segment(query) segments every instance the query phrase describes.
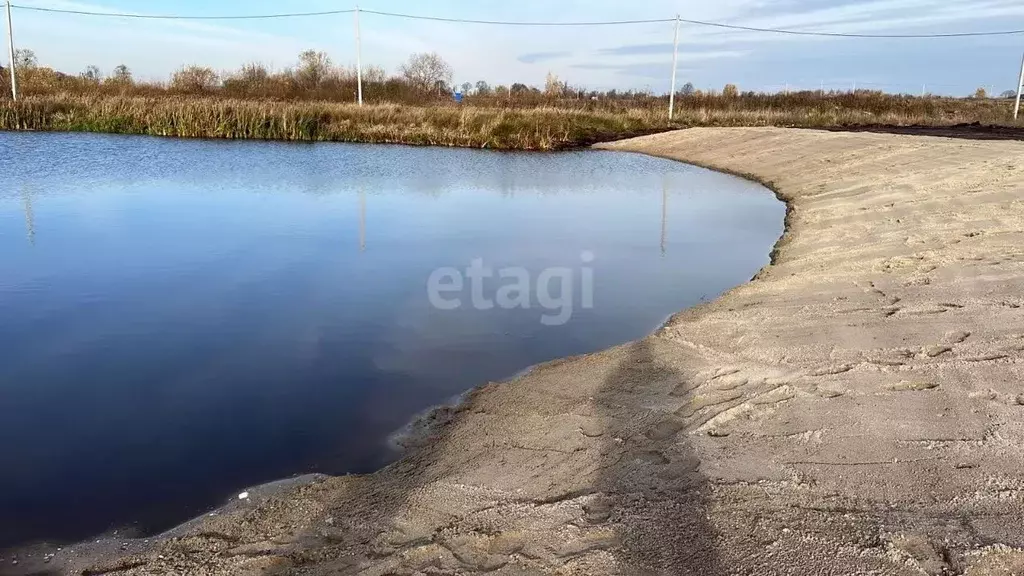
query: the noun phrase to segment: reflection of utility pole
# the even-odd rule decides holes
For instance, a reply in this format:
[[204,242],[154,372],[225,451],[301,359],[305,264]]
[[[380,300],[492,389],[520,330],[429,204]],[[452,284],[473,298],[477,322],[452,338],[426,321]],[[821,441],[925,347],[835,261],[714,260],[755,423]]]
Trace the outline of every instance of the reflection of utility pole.
[[366,245],[366,205],[365,194],[361,186],[359,192],[359,203],[360,207],[359,216],[359,238],[360,250],[361,252],[365,251]]
[[35,242],[35,233],[34,212],[31,193],[24,191],[22,192],[25,217],[27,238],[30,244],[34,246]]
[[667,177],[663,178],[662,203],[661,234],[661,240],[660,244],[662,257],[666,254],[667,224],[667,193],[668,195]]

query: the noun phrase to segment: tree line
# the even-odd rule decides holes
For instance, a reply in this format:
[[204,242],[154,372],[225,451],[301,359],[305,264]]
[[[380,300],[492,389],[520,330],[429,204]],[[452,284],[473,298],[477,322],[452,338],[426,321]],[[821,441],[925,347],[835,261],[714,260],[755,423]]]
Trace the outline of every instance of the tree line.
[[[355,101],[358,89],[357,72],[354,67],[337,66],[324,51],[306,50],[299,54],[296,63],[281,70],[273,70],[259,62],[248,63],[233,71],[219,72],[207,66],[185,65],[173,73],[167,82],[138,81],[128,66],[120,63],[105,75],[98,66],[90,65],[77,75],[68,74],[40,65],[34,51],[20,48],[14,54],[20,92],[24,94],[49,94],[54,92],[147,95],[173,94],[216,95],[237,98],[262,98],[296,100]],[[506,105],[537,105],[554,101],[620,101],[642,106],[661,106],[668,95],[654,95],[648,91],[626,90],[597,91],[570,85],[553,73],[548,73],[543,88],[520,83],[493,85],[484,80],[453,84],[454,73],[451,65],[435,52],[413,54],[391,76],[380,66],[365,66],[362,71],[363,100],[370,102],[425,103],[450,100],[453,92],[458,91],[478,102],[501,102]],[[729,99],[780,96],[751,92],[741,92],[735,84],[726,84],[721,91],[701,91],[688,81],[677,91],[677,96],[697,101],[713,98]],[[9,93],[9,72],[1,67],[0,88],[5,98]],[[855,94],[866,96],[888,96],[879,91],[858,90]],[[804,98],[825,95],[823,91],[794,92]],[[988,98],[985,88],[978,88],[973,98]],[[1004,98],[1016,96],[1014,91],[1007,91],[999,95]]]
[[[97,66],[91,65],[75,76],[40,65],[32,49],[18,49],[14,55],[20,90],[24,94],[43,94],[58,91],[154,95],[160,93],[214,95],[251,98],[310,99],[337,101],[354,101],[358,90],[357,72],[355,68],[335,65],[329,55],[323,51],[307,50],[300,53],[295,64],[278,71],[258,62],[248,63],[233,71],[219,72],[209,66],[185,65],[173,72],[167,82],[139,81],[128,66],[120,63],[107,75]],[[533,103],[547,99],[656,101],[660,99],[647,91],[623,90],[597,91],[571,85],[549,72],[542,88],[520,83],[492,85],[485,80],[453,84],[454,73],[451,65],[435,52],[414,54],[398,67],[397,74],[389,75],[379,66],[365,66],[362,71],[364,101],[412,103],[451,99],[452,93],[458,91],[479,100],[502,98]],[[684,96],[703,94],[687,82],[679,93]],[[734,85],[726,85],[724,95],[738,94]],[[7,71],[0,82],[6,86]]]

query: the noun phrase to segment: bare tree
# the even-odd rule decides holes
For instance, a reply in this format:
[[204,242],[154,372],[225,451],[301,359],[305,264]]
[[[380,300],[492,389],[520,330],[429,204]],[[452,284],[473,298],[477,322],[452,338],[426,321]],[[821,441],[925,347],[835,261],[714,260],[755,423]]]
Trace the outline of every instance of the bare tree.
[[483,80],[479,80],[481,81],[477,81],[475,87],[477,94],[486,95],[490,93],[491,89],[487,82]]
[[439,93],[451,83],[453,74],[451,67],[436,52],[413,54],[406,63],[401,66],[399,70],[405,79],[414,86],[422,90],[437,89]]
[[248,84],[254,85],[258,85],[267,81],[270,76],[267,66],[259,62],[252,62],[243,65],[237,75],[238,78]]
[[736,98],[739,94],[737,86],[730,83],[725,85],[723,89],[722,96],[729,98]]
[[299,54],[299,65],[297,71],[298,78],[302,85],[308,88],[315,88],[320,86],[320,84],[330,76],[332,65],[330,58],[325,52],[312,50],[306,50]]
[[561,96],[567,86],[563,83],[555,73],[549,71],[546,76],[545,87],[545,94],[549,96]]
[[469,82],[464,82],[461,86],[462,93],[465,94],[469,94],[473,89],[473,84]]
[[973,97],[979,99],[984,99],[988,97],[987,92],[987,90],[983,87],[979,87],[975,92]]
[[363,81],[370,83],[384,83],[387,79],[387,74],[385,69],[380,66],[371,65],[367,66],[364,66],[362,72]]
[[124,64],[120,64],[114,68],[111,80],[121,83],[131,83],[133,79],[131,70]]
[[210,90],[217,86],[219,80],[216,72],[212,68],[194,65],[181,68],[173,74],[171,81],[171,89],[187,92],[201,92]]
[[686,82],[682,87],[681,92],[683,96],[692,96],[695,92],[695,88],[692,82]]
[[79,75],[84,79],[88,81],[97,83],[102,80],[102,74],[100,70],[96,65],[90,65]]
[[35,69],[38,65],[38,60],[33,50],[29,49],[16,49],[14,55],[15,65],[17,69]]

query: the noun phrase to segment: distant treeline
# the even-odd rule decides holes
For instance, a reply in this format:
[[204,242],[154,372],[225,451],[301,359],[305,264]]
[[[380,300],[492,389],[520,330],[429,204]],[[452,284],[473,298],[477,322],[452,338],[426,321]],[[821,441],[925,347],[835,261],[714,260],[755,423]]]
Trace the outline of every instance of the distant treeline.
[[[78,74],[67,74],[39,64],[32,50],[17,50],[16,57],[19,91],[23,96],[62,94],[90,96],[154,97],[176,95],[287,101],[355,102],[359,88],[355,68],[336,66],[326,53],[312,50],[301,52],[295,65],[275,71],[260,63],[249,63],[234,71],[222,72],[198,65],[183,66],[165,82],[139,81],[123,63],[105,75],[97,66],[90,66]],[[378,66],[364,66],[362,82],[363,101],[369,103],[432,105],[452,102],[454,90],[463,93],[465,104],[492,107],[527,108],[541,106],[578,109],[613,110],[668,107],[668,96],[641,91],[596,91],[570,85],[549,73],[543,88],[520,83],[493,86],[482,80],[454,85],[452,67],[435,53],[414,54],[391,76]],[[726,84],[721,91],[701,91],[684,82],[677,93],[676,104],[678,110],[817,110],[824,112],[837,108],[877,114],[893,113],[938,120],[956,117],[971,121],[1003,121],[1009,112],[1005,102],[991,101],[981,88],[971,99],[886,94],[880,91],[803,91],[780,93],[741,92],[734,84]],[[10,96],[9,72],[0,75],[0,98]]]

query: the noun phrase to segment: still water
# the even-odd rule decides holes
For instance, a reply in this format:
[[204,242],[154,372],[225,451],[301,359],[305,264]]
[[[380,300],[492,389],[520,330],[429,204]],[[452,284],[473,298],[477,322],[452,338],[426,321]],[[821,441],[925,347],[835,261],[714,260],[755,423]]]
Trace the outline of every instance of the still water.
[[307,472],[369,472],[394,457],[387,438],[416,414],[485,381],[504,379],[537,362],[595,350],[645,335],[671,314],[748,280],[763,265],[782,230],[784,207],[766,189],[738,178],[648,156],[594,151],[548,154],[365,145],[195,141],[101,135],[0,133],[0,546],[36,540],[82,539],[117,528],[150,532],[168,527],[220,503],[246,486]]

